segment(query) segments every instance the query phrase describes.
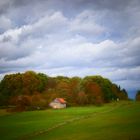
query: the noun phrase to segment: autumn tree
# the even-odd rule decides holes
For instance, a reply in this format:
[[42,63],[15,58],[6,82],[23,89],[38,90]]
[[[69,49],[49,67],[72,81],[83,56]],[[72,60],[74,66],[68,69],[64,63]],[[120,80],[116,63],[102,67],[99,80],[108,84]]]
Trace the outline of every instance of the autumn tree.
[[78,94],[77,98],[76,98],[78,106],[79,105],[87,105],[88,103],[88,98],[86,94],[82,91],[81,90]]
[[87,94],[88,99],[88,103],[91,104],[102,104],[104,101],[103,93],[101,88],[100,85],[93,80],[93,77],[85,77],[82,82],[82,87],[83,91]]
[[21,73],[5,75],[5,76],[0,83],[0,105],[9,105],[11,100],[11,99],[16,100],[17,98],[22,96],[21,105],[24,106],[24,101],[30,101],[27,99],[31,99],[30,107],[31,106],[45,106],[50,103],[53,99],[58,98],[65,98],[65,101],[66,99],[68,105],[72,106],[79,105],[91,104],[95,104],[99,105],[105,102],[109,102],[118,98],[122,100],[124,100],[128,99],[127,93],[125,90],[114,84],[108,79],[104,78],[100,76],[87,76],[84,78],[77,77],[73,77],[69,78],[64,76],[50,77],[42,73],[37,73],[33,71],[26,71],[25,73]]
[[69,90],[67,95],[67,99],[70,103],[70,105],[76,105],[77,104],[77,100],[76,97],[80,97],[81,89],[81,83],[82,79],[78,77],[73,77],[69,79]]
[[140,101],[140,90],[138,90],[136,94],[136,98],[135,96],[136,101]]
[[26,72],[22,75],[23,85],[23,94],[30,95],[32,95],[34,92],[39,90],[38,85],[40,85],[40,82],[38,77],[36,73],[32,71],[28,71]]
[[10,105],[14,105],[15,107],[16,108],[11,108],[10,111],[23,111],[28,110],[28,108],[31,104],[31,96],[25,95],[17,95],[19,96],[14,96],[10,98],[9,103]]
[[45,103],[47,103],[45,99],[42,94],[41,94],[37,92],[35,94],[31,96],[31,109],[42,109],[48,105]]

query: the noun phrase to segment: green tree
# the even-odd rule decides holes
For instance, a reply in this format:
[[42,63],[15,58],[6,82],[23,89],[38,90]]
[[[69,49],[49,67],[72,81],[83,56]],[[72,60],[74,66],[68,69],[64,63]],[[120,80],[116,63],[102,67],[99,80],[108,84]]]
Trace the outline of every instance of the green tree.
[[48,85],[49,77],[48,76],[42,73],[38,73],[37,76],[40,82],[39,83],[37,87],[38,87],[38,91],[41,92],[43,92],[46,88],[47,83]]
[[5,102],[5,104],[7,104],[6,101],[7,102],[9,98],[16,95],[20,95],[21,94],[22,86],[23,82],[22,84],[22,75],[19,73],[15,74],[5,75],[0,84],[0,98],[1,102]]
[[109,102],[111,99],[112,101],[112,99],[114,96],[114,94],[112,90],[112,82],[111,84],[110,80],[107,79],[100,76],[88,76],[83,79],[84,82],[83,83],[87,81],[89,81],[91,83],[96,83],[101,89],[101,93],[102,91],[103,97],[105,102]]

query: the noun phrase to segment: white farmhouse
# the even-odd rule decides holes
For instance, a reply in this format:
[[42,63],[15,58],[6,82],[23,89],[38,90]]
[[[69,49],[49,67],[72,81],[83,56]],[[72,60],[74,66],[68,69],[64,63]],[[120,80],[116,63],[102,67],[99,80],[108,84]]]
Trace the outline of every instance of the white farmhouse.
[[66,107],[66,101],[62,98],[57,98],[53,100],[49,105],[51,107],[55,109],[67,108]]

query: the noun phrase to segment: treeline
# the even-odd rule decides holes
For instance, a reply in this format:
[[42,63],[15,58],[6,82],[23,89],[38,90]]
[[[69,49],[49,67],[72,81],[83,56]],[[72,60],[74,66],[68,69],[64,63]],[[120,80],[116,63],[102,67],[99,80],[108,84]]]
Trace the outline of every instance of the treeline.
[[140,101],[140,90],[138,90],[135,97],[136,101]]
[[104,103],[110,102],[110,101],[119,99],[120,100],[127,100],[128,96],[126,91],[115,84],[114,84],[109,80],[100,76],[86,76],[85,78],[75,77],[70,78],[68,77],[60,76],[54,77],[50,77],[42,73],[36,73],[32,71],[26,71],[28,72],[6,75],[0,83],[0,105],[13,105],[20,109],[22,108],[23,110],[29,108],[27,109],[40,108],[44,108],[48,107],[49,102],[51,102],[54,98],[58,98],[59,97],[63,98],[67,101],[67,105],[69,106],[86,105],[91,104],[100,105]]

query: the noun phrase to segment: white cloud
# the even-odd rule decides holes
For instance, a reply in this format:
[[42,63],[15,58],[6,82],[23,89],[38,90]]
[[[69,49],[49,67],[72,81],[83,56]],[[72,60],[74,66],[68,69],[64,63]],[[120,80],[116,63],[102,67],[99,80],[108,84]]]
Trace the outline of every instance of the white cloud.
[[10,19],[3,15],[1,16],[0,17],[0,30],[4,30],[4,31],[11,28],[12,27],[12,23]]
[[2,41],[7,37],[11,37],[11,40],[15,42],[18,42],[19,37],[32,36],[36,36],[36,35],[40,36],[40,37],[46,33],[60,31],[60,28],[64,28],[65,27],[67,23],[67,19],[63,16],[61,12],[57,12],[49,14],[44,17],[41,18],[36,22],[32,24],[24,25],[19,28],[12,29],[8,30],[2,34],[0,36],[0,41]]
[[84,11],[78,15],[73,19],[71,21],[70,26],[70,30],[76,32],[81,33],[85,33],[89,35],[95,36],[96,34],[96,36],[102,34],[104,31],[105,33],[105,28],[99,24],[97,23],[96,22],[96,15],[94,15],[93,11],[86,11],[88,10]]

